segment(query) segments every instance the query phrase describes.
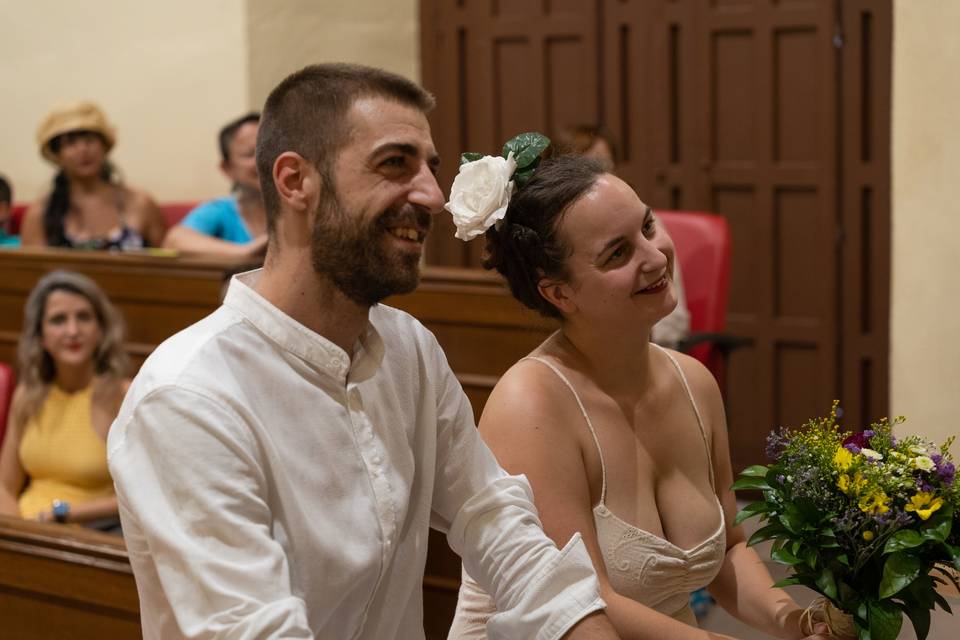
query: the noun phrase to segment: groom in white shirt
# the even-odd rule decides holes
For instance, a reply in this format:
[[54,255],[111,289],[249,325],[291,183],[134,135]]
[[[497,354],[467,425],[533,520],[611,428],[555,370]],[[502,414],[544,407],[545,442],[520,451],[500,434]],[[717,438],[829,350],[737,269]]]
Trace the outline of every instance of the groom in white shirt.
[[426,117],[433,98],[409,80],[379,70],[351,65],[315,65],[289,76],[272,92],[263,111],[257,146],[257,161],[268,218],[269,244],[264,269],[234,278],[221,309],[163,343],[142,367],[109,434],[108,449],[129,555],[138,582],[144,637],[422,639],[422,582],[429,526],[442,530],[468,570],[494,596],[499,611],[486,627],[491,638],[613,638],[591,562],[578,535],[560,551],[542,532],[527,481],[503,472],[475,431],[471,408],[432,334],[408,314],[378,304],[384,297],[416,288],[424,238],[444,200],[434,176],[438,161]]

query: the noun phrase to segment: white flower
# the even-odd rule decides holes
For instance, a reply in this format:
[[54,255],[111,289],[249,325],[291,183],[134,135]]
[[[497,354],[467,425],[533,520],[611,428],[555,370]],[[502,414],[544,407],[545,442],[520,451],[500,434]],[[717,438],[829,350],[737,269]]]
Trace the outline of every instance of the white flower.
[[935,468],[935,464],[931,458],[926,456],[919,456],[911,459],[911,464],[916,468],[925,471],[930,471]]
[[866,457],[873,460],[882,460],[883,458],[882,454],[872,449],[864,448],[859,452]]
[[512,151],[507,158],[492,156],[485,156],[475,161],[462,164],[451,188],[450,200],[444,207],[452,214],[457,230],[454,236],[465,241],[481,235],[491,226],[504,217],[514,184],[510,179],[516,167]]
[[915,456],[924,455],[927,453],[926,449],[920,446],[914,445],[908,447],[909,452],[914,454]]

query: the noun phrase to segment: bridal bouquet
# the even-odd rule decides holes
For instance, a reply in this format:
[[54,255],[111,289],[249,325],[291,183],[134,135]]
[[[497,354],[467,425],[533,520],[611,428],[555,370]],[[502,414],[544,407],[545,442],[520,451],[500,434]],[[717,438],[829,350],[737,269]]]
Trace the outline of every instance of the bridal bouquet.
[[811,420],[799,429],[782,428],[770,434],[767,444],[768,466],[756,465],[744,470],[732,489],[760,489],[764,498],[745,507],[737,516],[737,523],[757,515],[765,524],[748,540],[748,546],[772,539],[772,559],[790,566],[791,574],[774,586],[803,584],[825,597],[825,616],[833,628],[847,626],[849,635],[860,640],[893,640],[899,635],[904,613],[909,617],[920,640],[926,638],[935,604],[950,612],[949,604],[935,588],[948,580],[960,589],[955,571],[960,570],[960,523],[954,523],[954,513],[960,513],[960,487],[955,481],[955,467],[948,449],[954,438],[938,447],[916,436],[894,438],[891,427],[904,419],[882,420],[860,433],[842,432],[837,425],[837,402],[828,417]]

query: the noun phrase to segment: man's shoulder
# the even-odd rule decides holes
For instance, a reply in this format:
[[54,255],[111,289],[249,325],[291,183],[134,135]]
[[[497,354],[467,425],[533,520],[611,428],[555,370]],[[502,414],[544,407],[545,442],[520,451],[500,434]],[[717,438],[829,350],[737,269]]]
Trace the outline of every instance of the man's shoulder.
[[230,366],[231,350],[222,346],[240,342],[238,338],[249,330],[245,327],[241,316],[229,308],[222,306],[210,315],[172,336],[159,345],[146,360],[134,380],[130,394],[135,398],[141,398],[161,387],[189,387],[201,390],[206,388],[215,389],[219,379],[215,373]]
[[416,347],[422,347],[427,344],[432,345],[436,344],[436,340],[431,331],[416,318],[407,312],[385,304],[378,304],[371,308],[369,317],[370,321],[380,334],[384,341],[397,340],[403,343],[409,343],[414,338]]

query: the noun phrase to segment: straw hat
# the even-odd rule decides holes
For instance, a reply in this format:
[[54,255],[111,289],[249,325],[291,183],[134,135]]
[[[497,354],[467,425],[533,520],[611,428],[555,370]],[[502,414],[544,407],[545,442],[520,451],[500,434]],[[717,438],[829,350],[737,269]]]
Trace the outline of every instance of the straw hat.
[[115,129],[107,120],[103,112],[97,104],[91,101],[80,100],[56,106],[43,120],[37,130],[37,140],[42,156],[51,162],[56,162],[56,156],[50,148],[50,142],[59,135],[73,131],[90,131],[100,134],[104,139],[107,152],[113,147],[116,141]]

